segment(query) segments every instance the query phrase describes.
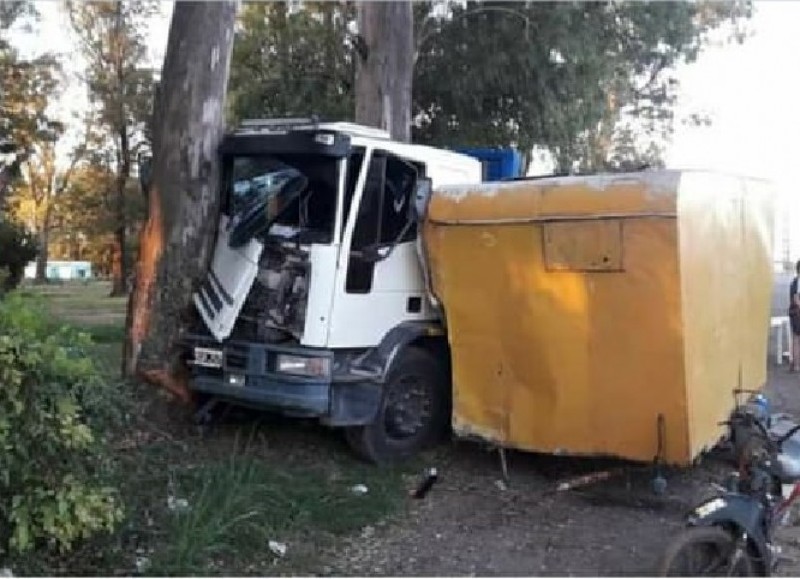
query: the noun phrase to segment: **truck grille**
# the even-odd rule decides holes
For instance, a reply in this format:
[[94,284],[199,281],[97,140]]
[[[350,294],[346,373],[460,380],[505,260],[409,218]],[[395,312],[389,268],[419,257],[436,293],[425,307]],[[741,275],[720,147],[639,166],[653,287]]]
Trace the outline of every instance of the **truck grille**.
[[241,347],[229,346],[225,348],[225,368],[228,369],[245,371],[247,368],[248,352],[246,347]]

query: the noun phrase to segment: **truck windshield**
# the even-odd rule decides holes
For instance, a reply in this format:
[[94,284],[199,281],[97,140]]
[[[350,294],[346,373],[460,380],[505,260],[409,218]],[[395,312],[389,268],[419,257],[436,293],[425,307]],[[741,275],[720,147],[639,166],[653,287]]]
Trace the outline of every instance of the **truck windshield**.
[[307,179],[308,185],[299,197],[285,207],[281,199],[270,200],[268,207],[280,207],[280,213],[269,233],[290,237],[304,243],[331,243],[333,234],[336,209],[339,166],[334,158],[311,155],[270,155],[266,156],[231,156],[223,159],[223,185],[227,211],[231,217],[248,210],[254,205],[281,192],[289,180],[301,176]]

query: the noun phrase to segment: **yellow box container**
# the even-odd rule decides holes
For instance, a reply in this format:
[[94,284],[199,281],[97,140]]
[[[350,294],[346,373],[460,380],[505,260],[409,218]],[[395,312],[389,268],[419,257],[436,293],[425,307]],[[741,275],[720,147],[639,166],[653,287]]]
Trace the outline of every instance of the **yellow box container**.
[[766,182],[726,175],[691,171],[656,171],[627,174],[543,179],[442,188],[433,194],[423,230],[431,287],[443,309],[453,361],[453,424],[457,433],[524,450],[577,455],[607,455],[648,462],[659,454],[670,464],[686,464],[719,440],[737,388],[757,389],[765,384],[772,280],[772,194]]

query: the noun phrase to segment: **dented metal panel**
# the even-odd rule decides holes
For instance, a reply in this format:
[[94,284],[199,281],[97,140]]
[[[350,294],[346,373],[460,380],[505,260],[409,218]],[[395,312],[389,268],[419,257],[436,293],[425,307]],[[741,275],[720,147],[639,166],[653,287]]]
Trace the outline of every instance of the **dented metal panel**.
[[[711,176],[686,192],[693,200],[683,203],[683,173],[668,171],[610,177],[552,179],[445,189],[435,193],[423,231],[434,292],[444,307],[453,361],[454,426],[457,432],[491,440],[510,447],[543,452],[618,456],[638,460],[653,460],[658,448],[658,419],[665,417],[664,459],[684,465],[719,436],[718,419],[731,409],[733,387],[760,387],[764,381],[769,303],[769,249],[768,196],[731,193],[739,202],[738,210],[721,203],[714,192],[729,186]],[[717,265],[711,282],[707,271],[713,261],[732,255],[739,269]],[[709,193],[696,194],[697,186]]]

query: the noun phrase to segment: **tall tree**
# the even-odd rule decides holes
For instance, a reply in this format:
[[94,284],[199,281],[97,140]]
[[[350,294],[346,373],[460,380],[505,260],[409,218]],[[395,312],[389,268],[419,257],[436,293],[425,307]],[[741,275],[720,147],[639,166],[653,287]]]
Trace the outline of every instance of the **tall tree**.
[[358,36],[355,93],[356,107],[355,116],[357,122],[387,130],[394,139],[407,142],[411,141],[412,85],[414,65],[414,21],[411,1],[360,2],[357,6]]
[[88,63],[87,80],[90,97],[93,102],[99,125],[105,128],[107,138],[114,152],[115,185],[114,190],[115,239],[112,295],[126,295],[131,265],[127,235],[131,225],[128,221],[129,211],[126,205],[126,195],[137,145],[144,140],[144,125],[152,106],[153,72],[145,63],[147,49],[145,37],[148,19],[157,11],[157,4],[148,0],[127,0],[129,1],[67,2],[72,27],[80,41],[81,50]]
[[426,13],[426,29],[419,35],[415,90],[416,139],[433,144],[475,144],[514,143],[527,152],[535,144],[547,146],[555,155],[562,170],[598,169],[609,156],[621,112],[637,119],[639,126],[657,139],[670,130],[677,86],[673,65],[696,58],[710,30],[750,15],[747,3],[683,2],[640,3],[592,2],[573,3],[507,2],[472,2],[465,5],[452,5],[445,11]]
[[[551,149],[563,169],[596,169],[609,162],[617,140],[627,138],[619,125],[620,117],[635,118],[637,127],[654,141],[670,131],[676,87],[673,65],[694,59],[711,31],[729,23],[742,23],[750,13],[746,2],[644,3],[580,2],[480,2],[456,3],[440,1],[413,3],[415,31],[412,116],[414,141],[438,145],[515,145],[526,152],[534,144]],[[295,110],[328,111],[331,99],[321,90],[309,90],[291,102],[295,90],[286,91],[288,101],[273,96],[281,82],[264,82],[313,70],[315,79],[325,77],[325,54],[337,62],[358,62],[359,71],[369,64],[370,41],[386,47],[398,43],[391,34],[399,28],[397,21],[365,21],[363,12],[389,10],[382,2],[358,4],[362,16],[359,26],[338,2],[334,28],[328,29],[314,6],[303,4],[300,10],[286,13],[286,25],[275,19],[266,24],[242,16],[231,80],[233,117],[258,116],[262,102],[268,102],[270,115],[293,114]],[[356,86],[349,88],[345,68],[335,68],[340,103],[354,103]],[[365,102],[375,109],[381,108],[380,78],[370,84],[373,94]],[[293,55],[291,71],[280,70],[276,56],[282,49]],[[305,39],[310,30],[317,38],[329,33],[332,41],[318,47]],[[640,154],[649,159],[653,151],[646,141]],[[265,95],[264,100],[238,98],[242,94]],[[384,126],[382,113],[366,122]],[[313,29],[300,26],[301,18],[315,23]],[[359,36],[348,33],[348,25],[359,30]]]
[[52,54],[46,54],[30,60],[21,58],[9,40],[8,32],[21,22],[36,20],[37,14],[31,2],[0,2],[0,146],[4,158],[0,172],[0,213],[13,180],[20,176],[20,168],[24,160],[31,154],[34,143],[53,138],[53,133],[60,131],[62,127],[50,117],[49,105],[57,90],[59,66]]
[[135,374],[172,392],[183,400],[190,399],[178,354],[177,340],[191,310],[191,292],[207,268],[219,213],[217,147],[223,133],[224,107],[236,15],[236,2],[180,2],[175,4],[155,112],[152,175],[148,193],[148,218],[142,231],[134,288],[128,305],[127,332],[123,371],[129,375]]
[[38,247],[35,281],[42,283],[47,281],[46,268],[49,257],[51,237],[61,195],[69,184],[75,168],[82,159],[86,150],[86,144],[82,143],[75,147],[70,154],[70,160],[67,168],[60,167],[57,161],[57,147],[64,132],[60,131],[54,134],[44,136],[39,141],[32,143],[24,160],[21,164],[22,181],[15,187],[12,203],[16,218],[26,225],[36,236]]

